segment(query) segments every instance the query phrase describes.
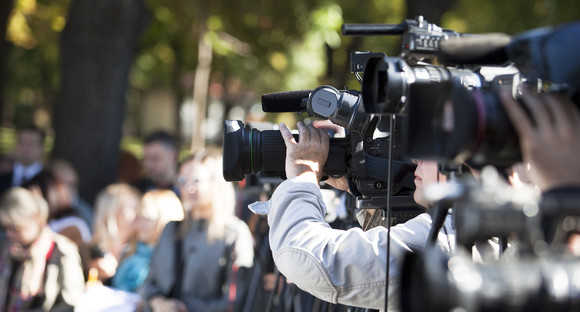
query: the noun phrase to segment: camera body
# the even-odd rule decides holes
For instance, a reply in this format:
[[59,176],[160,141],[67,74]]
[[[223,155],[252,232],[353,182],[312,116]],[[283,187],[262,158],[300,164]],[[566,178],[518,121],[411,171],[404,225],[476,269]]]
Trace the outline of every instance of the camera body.
[[[397,34],[402,36],[402,51],[399,57],[377,56],[370,58],[367,62],[362,81],[363,102],[368,113],[379,115],[397,114],[406,116],[403,128],[403,141],[404,153],[409,157],[447,162],[466,163],[478,169],[489,164],[503,169],[521,160],[518,139],[499,101],[499,91],[505,89],[510,90],[514,98],[519,99],[521,85],[542,92],[561,92],[578,103],[580,82],[578,76],[580,65],[575,54],[580,48],[575,36],[579,24],[568,24],[555,29],[543,28],[529,31],[512,38],[505,35],[466,35],[442,29],[419,18],[406,20],[397,27],[391,26],[379,34]],[[428,62],[436,58],[442,65],[434,65]],[[356,34],[365,33],[359,25]],[[432,35],[424,34],[430,30]]]

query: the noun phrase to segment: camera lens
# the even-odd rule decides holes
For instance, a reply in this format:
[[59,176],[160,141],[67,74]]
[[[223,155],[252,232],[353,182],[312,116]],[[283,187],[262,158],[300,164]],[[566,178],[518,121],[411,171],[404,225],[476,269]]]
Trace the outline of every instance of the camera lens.
[[226,120],[224,123],[224,147],[223,170],[224,178],[228,181],[240,181],[244,179],[245,174],[252,174],[261,171],[265,174],[276,176],[285,176],[285,157],[286,149],[284,141],[279,131],[271,130],[260,131],[256,129],[245,127],[241,121],[236,121]]
[[409,65],[403,60],[399,58],[387,57],[382,58],[370,58],[367,62],[363,76],[362,92],[363,98],[363,103],[368,113],[381,115],[388,114],[392,114],[401,112],[405,105],[409,84],[414,81],[413,71]]
[[443,122],[439,126],[442,131],[448,133],[446,145],[450,154],[458,156],[460,161],[465,161],[476,167],[481,167],[488,164],[501,168],[506,168],[521,160],[521,156],[518,138],[504,110],[496,93],[477,90],[470,91],[457,83],[453,83],[449,91],[450,100],[438,104],[437,110],[440,116],[448,115],[449,122],[453,122],[450,128],[446,129],[444,117],[440,118]]
[[408,108],[408,119],[406,123],[407,153],[412,157],[448,161],[465,162],[475,167],[480,167],[486,165],[493,165],[499,168],[505,168],[521,160],[518,138],[503,109],[496,93],[477,90],[470,91],[458,81],[448,81],[435,83],[415,82],[410,89],[410,98]]
[[[254,174],[260,172],[267,176],[276,176],[285,178],[285,168],[286,146],[279,130],[266,130],[262,131],[245,126],[241,121],[224,120],[223,176],[226,181],[240,181],[244,179],[245,174]],[[346,144],[344,139],[331,139],[330,142],[328,159],[324,169],[328,175],[342,175],[346,173]],[[294,135],[295,138],[298,142],[298,135]]]

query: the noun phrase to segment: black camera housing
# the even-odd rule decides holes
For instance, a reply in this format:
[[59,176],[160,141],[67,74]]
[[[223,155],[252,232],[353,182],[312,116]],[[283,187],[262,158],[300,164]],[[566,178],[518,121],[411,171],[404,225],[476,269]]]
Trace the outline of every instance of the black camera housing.
[[[347,177],[351,187],[351,192],[358,197],[357,204],[358,208],[384,208],[384,199],[387,195],[387,187],[389,144],[389,137],[373,138],[371,132],[367,137],[352,133],[348,133],[345,138],[331,138],[330,142],[328,158],[324,168],[325,173],[331,177]],[[285,167],[286,147],[279,130],[265,130],[261,131],[244,125],[241,121],[225,120],[224,125],[224,149],[223,170],[224,178],[228,181],[241,181],[248,174],[260,173],[265,176],[274,176],[285,178]],[[392,193],[396,198],[394,205],[399,208],[406,208],[416,211],[415,215],[425,210],[414,203],[412,196],[414,189],[414,164],[403,157],[400,152],[400,145],[396,142],[391,153],[393,158],[392,163],[393,178]],[[296,134],[295,139],[300,140]]]
[[[520,97],[520,86],[525,85],[540,92],[561,92],[579,104],[580,66],[577,56],[580,44],[577,38],[579,23],[574,23],[554,28],[541,28],[526,32],[512,38],[506,35],[465,35],[443,29],[418,17],[414,20],[405,20],[401,24],[382,27],[370,27],[366,33],[363,26],[356,27],[356,32],[344,34],[381,34],[402,36],[402,50],[399,57],[377,56],[370,57],[366,63],[362,81],[362,96],[366,111],[376,115],[400,114],[406,116],[403,146],[408,149],[404,153],[412,158],[429,159],[445,162],[465,163],[478,168],[489,164],[503,169],[521,160],[518,138],[499,100],[500,89],[509,89],[516,100]],[[436,58],[446,66],[429,64]]]

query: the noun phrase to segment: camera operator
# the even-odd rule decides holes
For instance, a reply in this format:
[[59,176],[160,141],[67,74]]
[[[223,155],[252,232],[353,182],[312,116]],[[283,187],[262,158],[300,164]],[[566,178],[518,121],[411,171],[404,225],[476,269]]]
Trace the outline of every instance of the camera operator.
[[[377,227],[364,232],[357,228],[344,231],[331,229],[324,221],[325,210],[318,185],[324,175],[323,168],[328,154],[329,138],[324,130],[298,123],[300,139],[296,142],[287,127],[281,123],[281,132],[287,146],[286,169],[288,180],[282,183],[272,196],[268,221],[271,228],[270,242],[275,262],[282,273],[301,288],[326,301],[376,309],[383,309],[385,301],[387,228]],[[562,195],[580,191],[580,163],[576,160],[580,151],[580,115],[575,104],[559,95],[551,94],[534,94],[530,91],[523,90],[523,101],[530,115],[508,94],[502,94],[502,101],[519,136],[524,161],[531,164],[531,181],[537,185],[544,194],[544,198]],[[400,263],[404,254],[424,248],[431,225],[430,215],[425,214],[391,228],[389,299],[388,310],[399,308],[394,296],[400,281]],[[419,162],[415,172],[417,189],[415,199],[419,204],[426,205],[420,196],[423,184],[438,181],[435,162]],[[453,251],[455,242],[449,214],[437,240],[438,247],[447,252]]]
[[[323,203],[319,187],[319,182],[324,174],[322,168],[328,154],[329,138],[325,130],[298,123],[300,139],[298,144],[284,124],[279,125],[287,147],[286,172],[288,179],[278,187],[271,199],[271,210],[268,216],[270,227],[270,242],[276,264],[281,272],[291,281],[303,289],[320,298],[329,302],[376,309],[383,309],[385,296],[387,229],[383,227],[376,227],[365,232],[358,228],[347,230],[333,230],[324,220],[326,209]],[[399,283],[399,267],[405,253],[424,248],[431,225],[431,220],[428,214],[423,214],[407,222],[391,228],[390,267],[390,294],[394,294]],[[425,162],[417,161],[416,178],[417,194],[421,194],[422,185],[444,179],[438,175],[436,162]],[[454,243],[450,217],[448,217],[438,238],[438,246],[446,252],[452,252]],[[396,309],[395,296],[389,295],[389,309]],[[426,205],[425,201],[416,196],[417,203]]]

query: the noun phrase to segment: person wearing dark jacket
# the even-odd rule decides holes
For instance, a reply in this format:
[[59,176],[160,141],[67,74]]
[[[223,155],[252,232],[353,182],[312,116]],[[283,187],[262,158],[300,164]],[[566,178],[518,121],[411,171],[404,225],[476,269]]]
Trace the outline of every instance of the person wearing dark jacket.
[[16,145],[14,149],[14,158],[13,169],[6,173],[0,175],[0,193],[13,186],[21,186],[30,180],[43,169],[44,151],[44,143],[45,135],[43,131],[33,126],[20,127],[16,131]]

